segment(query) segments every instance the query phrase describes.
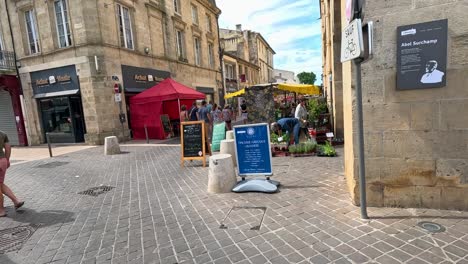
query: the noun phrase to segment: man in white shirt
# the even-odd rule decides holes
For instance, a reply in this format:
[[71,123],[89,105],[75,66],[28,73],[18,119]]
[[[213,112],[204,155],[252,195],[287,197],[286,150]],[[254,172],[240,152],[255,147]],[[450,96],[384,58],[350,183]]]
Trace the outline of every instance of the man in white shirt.
[[309,138],[308,130],[307,125],[308,127],[308,122],[307,120],[308,114],[305,104],[307,100],[305,98],[301,98],[299,103],[296,108],[294,116],[297,120],[298,118],[301,128],[301,129],[304,133],[307,139],[308,138]]
[[437,62],[438,61],[433,60],[426,62],[426,72],[422,77],[420,81],[422,82],[420,83],[438,83],[442,82],[444,74],[444,73],[436,69],[438,65]]

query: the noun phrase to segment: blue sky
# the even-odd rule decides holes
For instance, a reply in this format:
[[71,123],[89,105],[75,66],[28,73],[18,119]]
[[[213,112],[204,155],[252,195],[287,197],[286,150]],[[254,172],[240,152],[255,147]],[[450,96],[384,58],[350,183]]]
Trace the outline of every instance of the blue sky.
[[217,0],[216,2],[222,13],[219,20],[219,24],[221,28],[235,29],[235,24],[241,24],[244,30],[248,29],[261,33],[263,37],[267,40],[276,53],[274,57],[274,67],[278,69],[294,71],[296,75],[303,71],[313,71],[317,76],[317,80],[316,84],[320,84],[321,66],[321,34],[319,0]]

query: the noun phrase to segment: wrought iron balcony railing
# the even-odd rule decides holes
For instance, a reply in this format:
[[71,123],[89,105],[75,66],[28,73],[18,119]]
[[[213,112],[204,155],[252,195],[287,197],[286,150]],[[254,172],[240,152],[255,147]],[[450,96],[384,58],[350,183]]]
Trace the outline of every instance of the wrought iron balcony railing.
[[9,71],[9,70],[13,71],[16,69],[15,64],[15,59],[14,52],[8,51],[0,50],[0,70],[5,70]]

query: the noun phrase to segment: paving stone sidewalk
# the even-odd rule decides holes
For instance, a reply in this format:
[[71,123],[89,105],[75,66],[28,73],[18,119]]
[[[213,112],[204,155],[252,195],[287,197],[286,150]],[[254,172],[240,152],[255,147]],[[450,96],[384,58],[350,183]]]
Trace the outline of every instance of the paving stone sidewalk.
[[[208,168],[203,168],[199,162],[186,162],[187,167],[180,168],[180,146],[134,146],[126,145],[122,155],[104,156],[102,147],[88,149],[53,158],[28,162],[12,166],[5,181],[27,202],[23,209],[15,213],[10,202],[6,203],[9,217],[0,219],[0,230],[33,224],[37,229],[20,250],[0,255],[0,263],[168,263],[329,263],[468,263],[468,212],[417,209],[369,208],[370,221],[360,220],[359,208],[351,205],[343,172],[342,156],[335,158],[307,157],[295,158],[283,157],[273,158],[274,179],[281,181],[280,192],[273,194],[249,193],[207,194],[206,189]],[[432,221],[444,225],[446,232],[431,234],[416,226],[419,221]],[[116,187],[98,196],[81,195],[77,193],[100,185]],[[11,237],[0,236],[0,251],[6,248],[5,241]]]

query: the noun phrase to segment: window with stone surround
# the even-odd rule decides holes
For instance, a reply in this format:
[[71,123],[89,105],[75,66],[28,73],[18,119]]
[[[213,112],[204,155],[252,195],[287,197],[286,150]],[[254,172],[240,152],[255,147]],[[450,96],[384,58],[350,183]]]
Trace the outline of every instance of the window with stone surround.
[[214,56],[214,47],[213,43],[208,43],[208,56],[209,64],[210,68],[214,68],[215,67]]
[[194,45],[195,63],[198,66],[202,65],[201,64],[201,48],[200,39],[198,37],[194,37]]
[[130,9],[120,4],[117,4],[117,15],[119,24],[120,46],[124,48],[130,49],[134,49],[133,35],[132,28]]
[[199,23],[198,14],[198,10],[197,6],[193,5],[191,5],[192,19],[193,24],[198,25]]
[[67,1],[65,0],[55,0],[54,3],[56,22],[56,27],[58,39],[59,46],[60,48],[67,47],[72,45],[71,33],[68,18],[68,10]]
[[40,52],[39,44],[35,14],[33,9],[31,9],[24,12],[25,20],[26,32],[28,43],[28,48],[29,54],[35,54]]
[[230,64],[226,64],[225,67],[226,77],[224,78],[229,79],[231,80],[236,79],[235,76],[235,65]]
[[175,13],[180,15],[181,13],[181,11],[180,0],[173,0],[174,7],[174,11]]
[[185,61],[185,40],[184,33],[182,30],[178,29],[176,29],[176,40],[177,56],[178,60]]
[[210,32],[211,34],[212,30],[212,23],[211,16],[208,14],[206,14],[206,22],[207,32]]

